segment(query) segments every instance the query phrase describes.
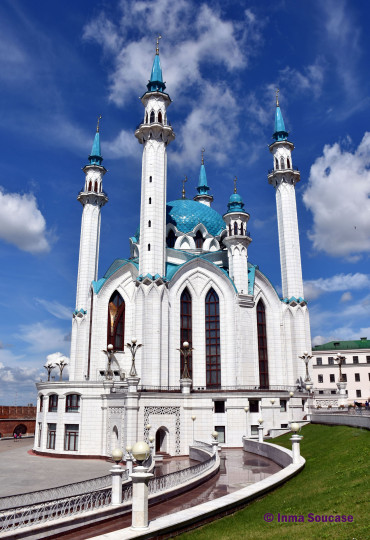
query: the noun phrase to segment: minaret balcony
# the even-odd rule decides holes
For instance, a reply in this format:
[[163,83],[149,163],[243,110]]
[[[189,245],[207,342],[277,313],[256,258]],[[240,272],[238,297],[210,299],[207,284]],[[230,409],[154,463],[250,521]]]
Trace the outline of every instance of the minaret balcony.
[[105,205],[108,201],[108,195],[103,191],[98,193],[94,191],[82,191],[78,194],[77,199],[82,205],[89,204],[97,204],[101,206]]
[[286,176],[291,182],[295,184],[300,181],[300,172],[298,167],[290,167],[292,168],[276,169],[272,169],[268,170],[268,182],[273,185],[275,185],[277,181],[281,180],[281,176]]
[[172,128],[170,124],[164,124],[157,122],[147,123],[143,123],[139,125],[135,132],[135,136],[139,141],[141,143],[151,139],[157,140],[161,140],[167,144],[176,138]]

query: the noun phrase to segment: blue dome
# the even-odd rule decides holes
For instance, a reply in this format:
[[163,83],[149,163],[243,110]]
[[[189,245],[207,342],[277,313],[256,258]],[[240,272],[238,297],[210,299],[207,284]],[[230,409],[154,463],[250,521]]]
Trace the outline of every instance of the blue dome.
[[234,193],[230,196],[229,203],[238,202],[243,202],[242,199],[242,198],[238,193]]
[[221,215],[213,209],[204,204],[188,199],[179,199],[167,203],[166,214],[166,224],[172,224],[180,231],[184,233],[191,232],[199,223],[203,224],[211,235],[218,236],[225,227],[225,224]]

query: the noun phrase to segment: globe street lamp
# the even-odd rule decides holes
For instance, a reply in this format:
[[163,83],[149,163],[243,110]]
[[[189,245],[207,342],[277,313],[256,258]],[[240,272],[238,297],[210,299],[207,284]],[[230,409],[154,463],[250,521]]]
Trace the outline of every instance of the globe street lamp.
[[62,357],[56,362],[56,366],[59,368],[60,374],[59,381],[62,381],[62,375],[64,368],[68,365],[68,361]]
[[338,352],[334,359],[338,363],[339,369],[339,382],[345,382],[342,372],[341,366],[345,363],[346,358],[345,356],[340,354]]
[[248,418],[249,406],[245,406],[244,409],[244,410],[246,414],[246,438],[250,437],[249,436],[248,422]]
[[111,368],[114,357],[114,348],[113,344],[108,344],[107,346],[107,350],[103,350],[107,357],[107,366],[104,374],[106,379],[108,380],[112,380],[113,378],[113,372]]
[[191,380],[190,374],[188,368],[188,358],[192,353],[194,349],[190,346],[189,342],[185,341],[182,345],[182,348],[177,349],[181,354],[183,356],[184,362],[184,367],[183,372],[181,376],[181,379],[189,379]]
[[195,440],[194,430],[196,417],[197,416],[193,415],[192,414],[191,419],[193,423],[193,444]]
[[147,468],[142,465],[150,454],[150,448],[148,444],[143,441],[136,442],[132,449],[132,453],[139,465],[131,475],[132,481],[132,528],[138,528],[142,529],[148,527],[148,485],[149,479],[153,477],[153,474],[149,473]]
[[122,503],[122,478],[123,468],[119,464],[123,456],[123,451],[119,448],[115,448],[112,452],[112,457],[115,462],[115,464],[110,471],[112,476],[112,505],[118,505]]

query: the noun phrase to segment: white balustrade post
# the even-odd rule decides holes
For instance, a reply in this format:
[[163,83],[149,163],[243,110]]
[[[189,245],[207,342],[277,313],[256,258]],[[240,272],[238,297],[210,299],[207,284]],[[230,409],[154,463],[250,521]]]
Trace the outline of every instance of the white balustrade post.
[[293,432],[293,434],[290,440],[292,442],[293,464],[295,464],[299,463],[300,459],[300,442],[302,438],[302,437],[297,434],[298,430],[300,429],[300,425],[297,423],[292,423],[291,425],[291,429]]
[[122,460],[123,452],[118,447],[112,451],[112,456],[115,462],[110,472],[112,476],[112,505],[120,505],[122,502],[122,474],[124,469],[118,464]]
[[132,482],[132,528],[137,529],[144,529],[148,528],[148,482],[154,475],[147,472],[147,468],[142,466],[137,466],[134,473],[130,475]]
[[126,465],[126,471],[127,469],[129,476],[132,472],[133,468],[133,460],[131,452],[132,448],[131,446],[127,446],[126,449],[125,459]]
[[258,440],[260,443],[264,442],[263,433],[263,425],[259,425],[261,426],[258,426]]
[[216,454],[218,450],[218,433],[219,432],[216,431],[212,432],[212,446],[213,454]]

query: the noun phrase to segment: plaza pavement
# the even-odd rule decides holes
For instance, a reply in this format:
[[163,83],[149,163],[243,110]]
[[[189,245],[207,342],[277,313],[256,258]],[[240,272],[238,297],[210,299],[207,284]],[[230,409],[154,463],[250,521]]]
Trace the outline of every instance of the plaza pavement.
[[27,452],[33,447],[33,439],[28,438],[17,441],[9,440],[0,440],[0,497],[18,494],[65,485],[71,483],[99,477],[108,474],[113,464],[102,460],[88,459],[78,460],[46,457],[31,455]]

